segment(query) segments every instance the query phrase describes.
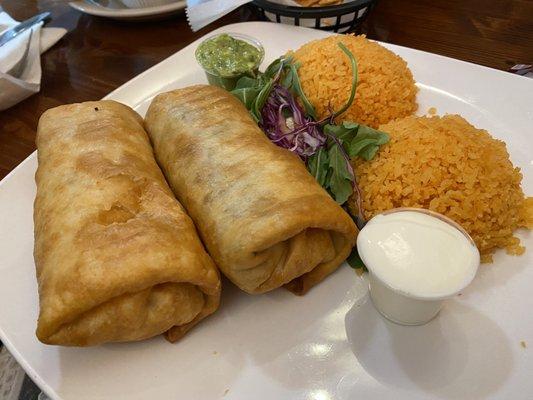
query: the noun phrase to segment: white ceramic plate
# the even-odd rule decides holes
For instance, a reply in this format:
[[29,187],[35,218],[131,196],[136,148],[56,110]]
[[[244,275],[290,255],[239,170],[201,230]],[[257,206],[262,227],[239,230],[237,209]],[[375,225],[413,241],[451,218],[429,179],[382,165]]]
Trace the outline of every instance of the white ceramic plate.
[[[346,265],[303,297],[296,297],[283,289],[259,296],[246,295],[224,281],[221,309],[199,325],[178,343],[169,344],[160,337],[138,343],[106,345],[94,348],[66,348],[46,346],[38,342],[34,334],[38,312],[38,303],[32,252],[33,242],[32,205],[35,192],[34,177],[36,158],[34,153],[0,183],[0,337],[27,372],[53,399],[75,400],[158,399],[237,399],[242,400],[421,399],[531,399],[533,391],[533,238],[528,232],[519,234],[530,250],[519,258],[497,253],[494,264],[482,266],[474,282],[462,295],[448,302],[438,318],[422,327],[403,327],[385,321],[373,308],[366,295],[366,284]],[[418,98],[422,114],[432,105],[441,113],[460,113],[477,126],[488,129],[495,136],[505,140],[514,163],[523,169],[525,193],[533,194],[533,142],[530,137],[533,126],[533,80],[455,60],[392,45],[386,46],[407,60],[421,90]],[[143,114],[152,97],[159,92],[206,81],[194,58],[196,42],[106,96],[128,104]],[[326,36],[324,32],[284,25],[253,22],[228,26],[218,30],[243,33],[257,37],[266,47],[266,64],[289,49],[294,49],[309,40]],[[521,340],[530,347],[523,349]]]
[[141,8],[127,8],[124,6],[117,0],[107,0],[101,1],[101,4],[105,4],[109,6],[100,5],[91,1],[82,1],[69,2],[71,7],[77,10],[90,15],[125,20],[140,20],[158,18],[168,16],[177,13],[186,8],[186,0],[178,0],[172,3],[163,5]]

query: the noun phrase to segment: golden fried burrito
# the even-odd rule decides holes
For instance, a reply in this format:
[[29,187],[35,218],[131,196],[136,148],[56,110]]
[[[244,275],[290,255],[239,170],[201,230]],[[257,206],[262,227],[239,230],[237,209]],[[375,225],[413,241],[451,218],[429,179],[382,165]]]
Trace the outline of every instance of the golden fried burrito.
[[294,293],[303,294],[337,268],[348,257],[356,237],[356,227],[349,216],[312,177],[296,155],[271,143],[250,116],[244,106],[228,92],[213,86],[199,85],[158,95],[152,102],[145,120],[146,128],[154,146],[156,157],[174,192],[193,220],[209,252],[222,272],[239,287],[249,293],[262,293],[287,284]]
[[107,342],[140,340],[166,332],[169,340],[176,340],[196,323],[217,309],[220,295],[220,279],[214,263],[204,249],[191,220],[173,195],[156,163],[140,116],[128,107],[114,101],[98,101],[57,107],[44,113],[39,122],[37,137],[38,169],[36,174],[37,192],[34,208],[35,242],[34,254],[39,288],[40,311],[36,335],[43,343],[74,346],[87,346]]

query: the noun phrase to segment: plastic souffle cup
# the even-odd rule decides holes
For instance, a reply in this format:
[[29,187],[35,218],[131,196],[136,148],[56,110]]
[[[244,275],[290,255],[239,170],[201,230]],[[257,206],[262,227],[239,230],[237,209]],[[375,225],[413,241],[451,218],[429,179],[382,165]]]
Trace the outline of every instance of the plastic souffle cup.
[[[244,34],[228,32],[230,33],[223,33],[207,37],[198,47],[195,53],[195,56],[198,63],[203,69],[206,75],[209,84],[221,87],[229,91],[234,89],[238,80],[244,76],[256,77],[259,71],[259,67],[264,59],[265,53],[263,45],[256,39],[250,36]],[[241,71],[232,74],[222,75],[211,69],[203,65],[198,56],[198,50],[202,44],[219,36],[226,34],[237,40],[241,40],[255,47],[259,52],[260,56],[255,66],[248,71],[241,72]]]
[[[377,215],[369,221],[359,234],[357,241],[359,253],[369,272],[369,279],[370,295],[376,309],[385,317],[393,322],[404,325],[421,325],[430,321],[439,313],[445,300],[457,294],[469,285],[474,278],[480,262],[479,252],[472,238],[460,225],[443,215],[429,210],[416,208],[396,208]],[[376,259],[371,254],[365,232],[366,227],[371,228],[372,221],[379,216],[384,217],[400,213],[414,213],[422,213],[428,218],[438,220],[430,222],[438,228],[444,228],[441,224],[445,224],[455,232],[458,240],[464,240],[460,248],[464,248],[466,252],[464,260],[459,262],[464,262],[463,266],[456,266],[455,271],[461,272],[462,276],[455,274],[449,287],[444,286],[438,290],[432,293],[427,283],[425,288],[423,282],[431,283],[432,276],[426,276],[419,282],[409,282],[409,263],[405,264],[408,268],[403,271],[405,275],[398,279],[392,279],[383,268],[376,264]],[[417,251],[416,247],[424,245],[425,249],[419,249],[422,253],[431,254],[431,239],[429,245],[422,240],[411,245],[413,251]],[[441,277],[435,274],[434,279],[448,279],[446,271],[441,271]],[[442,247],[442,243],[434,243],[435,248]],[[435,250],[435,255],[440,251],[447,251],[442,248]],[[388,243],[381,243],[385,247]],[[428,227],[421,226],[421,228],[427,229]],[[419,232],[427,235],[428,232]],[[428,263],[432,262],[428,258]]]

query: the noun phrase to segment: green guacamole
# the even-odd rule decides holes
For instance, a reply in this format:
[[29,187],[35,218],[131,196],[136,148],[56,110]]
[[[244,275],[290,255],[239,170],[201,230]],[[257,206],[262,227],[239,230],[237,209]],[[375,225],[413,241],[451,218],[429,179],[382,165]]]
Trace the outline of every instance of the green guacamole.
[[234,38],[227,34],[221,34],[200,44],[196,52],[196,57],[198,61],[206,71],[224,78],[234,77],[256,71],[261,60],[262,55],[259,49],[245,41]]

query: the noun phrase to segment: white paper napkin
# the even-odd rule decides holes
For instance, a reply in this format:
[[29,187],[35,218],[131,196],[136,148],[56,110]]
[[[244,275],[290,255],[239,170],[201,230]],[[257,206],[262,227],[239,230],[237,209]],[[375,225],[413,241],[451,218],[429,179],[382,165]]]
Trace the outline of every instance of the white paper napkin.
[[197,31],[207,25],[222,17],[242,5],[252,0],[187,0],[187,7],[186,11],[187,19],[193,31]]
[[[5,71],[9,71],[23,56],[30,36],[30,30],[26,31],[17,37],[0,47],[0,111],[8,108],[14,105],[40,90],[41,73],[40,54],[47,50],[66,34],[66,29],[60,28],[41,28],[42,24],[34,26],[28,56],[22,72],[19,79],[5,73]],[[14,20],[5,12],[0,12],[0,33],[16,25],[18,22]]]

